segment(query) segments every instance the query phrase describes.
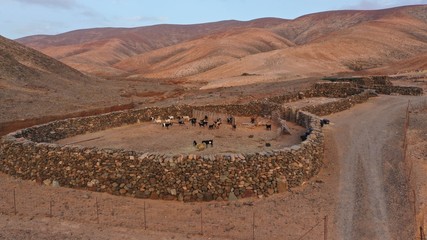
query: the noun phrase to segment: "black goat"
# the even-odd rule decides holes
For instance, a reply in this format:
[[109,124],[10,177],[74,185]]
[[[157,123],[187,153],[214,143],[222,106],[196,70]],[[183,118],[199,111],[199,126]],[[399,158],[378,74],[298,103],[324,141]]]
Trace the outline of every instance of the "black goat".
[[325,124],[329,124],[330,122],[330,120],[326,119],[321,119],[320,122],[322,128]]
[[202,127],[204,127],[208,125],[208,121],[206,120],[200,120],[199,122],[199,126]]
[[228,116],[230,117],[227,117],[227,123],[232,125],[234,120],[232,116]]
[[310,128],[304,133],[305,134],[300,136],[300,137],[302,141],[305,141],[307,138],[309,134],[312,134],[310,133],[314,130],[311,128]]
[[251,124],[255,124],[256,118],[255,117],[251,117],[251,121],[250,119]]
[[270,130],[271,132],[272,128],[272,125],[270,124],[266,124],[266,130]]
[[213,140],[204,140],[201,142],[207,146],[209,145],[213,146]]
[[165,122],[167,123],[162,123],[162,127],[166,127],[168,130],[169,126],[172,126],[172,123],[169,123]]
[[190,121],[192,126],[196,126],[197,120],[196,118],[191,118]]

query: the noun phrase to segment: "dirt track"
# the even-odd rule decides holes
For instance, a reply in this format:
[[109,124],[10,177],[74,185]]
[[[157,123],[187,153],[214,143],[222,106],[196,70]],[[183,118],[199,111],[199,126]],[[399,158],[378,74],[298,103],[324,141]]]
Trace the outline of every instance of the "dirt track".
[[340,173],[336,217],[337,239],[414,239],[414,225],[413,205],[410,193],[411,193],[406,174],[407,167],[403,160],[402,141],[403,141],[405,113],[408,101],[419,101],[424,98],[419,98],[396,96],[380,96],[362,105],[358,105],[351,110],[335,114],[329,117],[336,123],[331,130],[336,145],[338,162],[340,166]]

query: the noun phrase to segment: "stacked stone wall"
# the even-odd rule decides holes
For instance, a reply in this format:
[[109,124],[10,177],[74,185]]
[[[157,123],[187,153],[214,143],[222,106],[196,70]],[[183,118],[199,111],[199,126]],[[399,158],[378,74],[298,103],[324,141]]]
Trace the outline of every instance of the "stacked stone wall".
[[301,110],[305,111],[321,116],[327,115],[349,109],[353,106],[367,101],[370,97],[375,96],[376,96],[375,92],[374,92],[370,90],[367,90],[362,93],[355,95],[350,96],[346,98],[340,99],[337,101],[330,102],[320,105],[314,105],[303,107]]
[[[418,96],[423,94],[423,89],[419,87],[414,87],[394,86],[390,80],[390,77],[386,76],[370,76],[368,77],[364,77],[342,78],[325,78],[325,80],[329,80],[336,84],[348,84],[348,88],[353,88],[353,91],[358,91],[355,89],[360,88],[367,89],[371,89],[375,90],[378,94],[382,94],[389,95],[394,94],[407,95]],[[326,85],[316,84],[316,87],[329,89],[332,83],[322,83]],[[349,95],[357,94],[356,92],[352,92],[354,93]],[[348,93],[350,92],[345,90],[343,91]],[[324,96],[328,96],[325,93]],[[344,95],[340,97],[345,97]]]
[[377,93],[382,94],[390,95],[393,94],[405,95],[418,96],[423,94],[423,89],[419,87],[414,87],[394,86],[388,86],[376,85],[372,88],[375,89]]

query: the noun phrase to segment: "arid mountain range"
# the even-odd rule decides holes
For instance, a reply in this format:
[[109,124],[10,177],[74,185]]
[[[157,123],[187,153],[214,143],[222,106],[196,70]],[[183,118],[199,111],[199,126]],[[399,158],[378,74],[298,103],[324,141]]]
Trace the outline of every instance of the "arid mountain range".
[[300,81],[307,84],[307,79],[317,80],[324,76],[343,74],[353,75],[368,74],[391,74],[426,69],[427,55],[427,5],[419,5],[372,11],[335,11],[311,14],[292,20],[273,18],[266,18],[249,21],[227,21],[190,25],[161,25],[133,28],[103,28],[79,30],[52,36],[46,35],[30,36],[13,41],[0,37],[0,87],[3,113],[0,117],[0,121],[57,114],[129,102],[144,103],[175,98],[172,103],[181,101],[193,93],[185,90],[205,91],[211,95],[216,91],[223,91],[231,87],[246,88],[231,91],[246,93],[251,85],[251,94],[260,94],[262,88],[268,96],[270,91],[283,89],[275,86],[269,90],[259,86],[291,81],[294,86]]
[[242,73],[249,73],[255,79],[300,78],[382,67],[411,58],[415,58],[420,54],[427,52],[427,6],[410,6],[383,10],[369,11],[340,11],[311,14],[292,20],[269,18],[253,20],[248,22],[230,21],[193,25],[162,25],[127,29],[119,28],[80,30],[53,36],[33,36],[17,40],[84,72],[106,77],[116,77],[132,79],[175,79],[181,81],[202,81],[212,84],[220,80],[245,84],[241,79]]

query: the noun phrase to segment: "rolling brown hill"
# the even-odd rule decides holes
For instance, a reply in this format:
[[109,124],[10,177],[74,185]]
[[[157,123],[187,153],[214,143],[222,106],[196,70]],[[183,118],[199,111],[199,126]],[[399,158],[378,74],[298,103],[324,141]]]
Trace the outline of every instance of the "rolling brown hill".
[[17,40],[17,41],[40,51],[82,71],[102,76],[113,76],[122,74],[122,72],[110,67],[115,63],[132,56],[169,46],[217,32],[221,32],[231,29],[248,27],[263,28],[274,26],[287,21],[286,20],[275,18],[263,18],[245,22],[231,20],[211,23],[188,25],[161,25],[133,28],[103,28],[79,30],[74,31],[52,36],[42,35],[25,37]]
[[87,76],[76,70],[54,59],[28,47],[26,47],[16,42],[0,36],[0,97],[1,105],[0,122],[20,119],[62,114],[68,112],[75,111],[79,111],[107,106],[121,102],[117,89],[105,84],[105,80],[95,78]]
[[396,72],[402,65],[396,63],[407,60],[416,61],[406,65],[406,69],[418,69],[424,58],[416,56],[427,53],[427,6],[421,5],[369,11],[336,11],[310,14],[293,20],[273,19],[260,19],[247,22],[229,21],[214,23],[182,26],[178,25],[163,25],[130,29],[97,29],[81,30],[54,36],[36,36],[18,40],[36,48],[82,71],[102,76],[133,80],[172,79],[176,82],[205,84],[204,88],[241,85],[252,83],[322,76],[377,68],[379,72],[390,64]]
[[[344,72],[349,72],[384,67],[408,59],[423,62],[417,56],[427,52],[427,25],[423,13],[427,13],[427,8],[423,6],[413,6],[373,11],[342,11],[313,14],[296,19],[268,29],[250,29],[214,34],[196,40],[184,42],[170,47],[142,54],[122,61],[113,66],[129,74],[129,78],[138,79],[146,78],[150,79],[174,78],[189,82],[207,82],[205,88],[242,85],[258,82],[272,81],[328,75]],[[259,51],[251,51],[251,46],[261,46],[260,43],[270,43],[270,47],[261,47]],[[273,44],[278,38],[284,44]],[[399,64],[394,64],[394,70],[399,71]],[[415,68],[416,64],[411,61],[411,66]]]
[[190,41],[135,56],[124,60],[113,66],[125,72],[132,73],[129,78],[181,78],[198,74],[218,67],[224,64],[238,60],[250,55],[286,48],[293,46],[294,44],[288,40],[277,35],[266,29],[254,28],[243,28],[245,29],[230,30],[226,32],[218,33]]

